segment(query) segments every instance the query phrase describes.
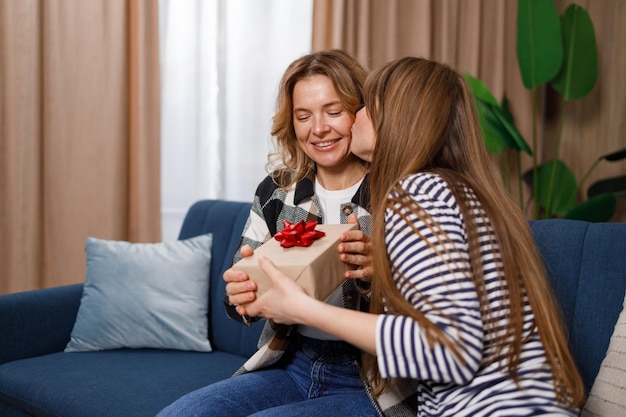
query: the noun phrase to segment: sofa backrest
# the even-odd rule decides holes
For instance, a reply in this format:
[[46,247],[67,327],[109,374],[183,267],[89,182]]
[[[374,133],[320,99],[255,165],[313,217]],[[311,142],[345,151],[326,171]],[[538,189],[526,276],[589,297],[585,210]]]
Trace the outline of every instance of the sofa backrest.
[[531,221],[531,229],[546,267],[552,287],[560,304],[569,333],[569,342],[585,384],[588,393],[607,351],[610,339],[618,317],[622,309],[626,288],[626,223],[591,223],[580,221],[557,219]]
[[263,322],[257,322],[250,328],[234,321],[226,315],[223,300],[225,292],[225,283],[222,278],[223,272],[231,266],[233,256],[238,247],[241,235],[250,211],[251,203],[225,201],[221,200],[203,200],[195,203],[191,206],[185,218],[178,239],[183,239],[207,233],[212,233],[213,237],[209,295],[209,338],[214,350],[224,351],[248,357],[256,351],[256,347],[262,328]]
[[[531,221],[531,229],[547,270],[550,281],[561,307],[566,325],[569,330],[569,342],[584,380],[588,392],[604,358],[618,316],[621,311],[626,289],[626,223],[595,223],[558,219]],[[246,356],[253,355],[263,324],[262,320],[248,328],[231,319],[225,314],[223,302],[225,283],[222,278],[223,272],[231,266],[232,256],[238,247],[241,235],[250,211],[251,203],[216,200],[203,200],[195,203],[189,210],[182,226],[179,238],[183,239],[206,233],[213,233],[213,240],[209,303],[209,336],[214,349]]]

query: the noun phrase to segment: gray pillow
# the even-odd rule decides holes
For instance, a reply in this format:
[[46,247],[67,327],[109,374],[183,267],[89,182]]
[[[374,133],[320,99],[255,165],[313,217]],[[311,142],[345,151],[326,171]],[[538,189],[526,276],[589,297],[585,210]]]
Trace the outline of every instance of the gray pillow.
[[70,352],[95,351],[122,348],[152,348],[186,350],[209,352],[211,348],[208,338],[208,321],[207,317],[212,235],[207,234],[188,239],[161,243],[134,243],[88,238],[86,244],[87,269],[84,288],[75,324],[65,351]]

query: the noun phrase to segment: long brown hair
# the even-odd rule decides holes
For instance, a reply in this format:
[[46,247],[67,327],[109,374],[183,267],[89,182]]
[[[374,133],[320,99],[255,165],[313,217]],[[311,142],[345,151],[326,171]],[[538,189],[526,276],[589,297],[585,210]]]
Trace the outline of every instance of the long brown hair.
[[[556,397],[561,403],[579,405],[584,401],[584,386],[567,345],[566,330],[560,318],[559,309],[548,282],[545,271],[531,234],[527,220],[504,188],[485,148],[472,96],[462,76],[448,66],[421,58],[408,57],[391,62],[369,75],[364,88],[364,102],[369,113],[376,133],[376,142],[371,163],[371,197],[374,220],[373,242],[379,242],[374,251],[375,278],[372,284],[372,313],[383,313],[385,306],[389,312],[413,317],[425,330],[430,343],[441,343],[455,351],[453,344],[444,334],[402,296],[396,286],[385,246],[384,212],[398,202],[408,205],[413,213],[430,224],[434,236],[441,240],[448,240],[444,233],[428,220],[428,216],[398,185],[399,181],[410,174],[427,171],[439,174],[447,182],[461,210],[468,236],[472,277],[483,307],[482,315],[486,326],[495,326],[490,314],[481,263],[476,214],[465,195],[464,187],[469,187],[477,197],[493,229],[492,244],[498,246],[502,259],[501,279],[506,282],[510,311],[505,333],[512,336],[513,343],[505,346],[501,343],[497,354],[506,354],[505,366],[513,379],[518,382],[517,371],[523,344],[523,296],[527,295],[552,373]],[[376,388],[383,389],[386,383],[380,376],[374,358],[365,358],[364,371]],[[399,196],[393,200],[388,197],[392,191]]]
[[355,114],[362,103],[362,88],[367,75],[366,71],[355,57],[342,50],[331,49],[317,52],[303,56],[291,63],[281,79],[271,133],[275,139],[276,151],[271,153],[266,167],[268,171],[274,171],[282,174],[275,177],[281,187],[286,188],[308,175],[313,165],[311,159],[302,151],[298,145],[293,124],[293,91],[296,84],[301,80],[314,75],[323,75],[329,78],[338,94],[341,102],[346,111]]

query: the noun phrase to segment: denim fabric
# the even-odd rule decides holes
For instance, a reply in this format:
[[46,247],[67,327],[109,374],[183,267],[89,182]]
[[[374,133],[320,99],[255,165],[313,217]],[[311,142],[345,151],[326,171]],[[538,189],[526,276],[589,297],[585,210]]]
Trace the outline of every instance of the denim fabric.
[[358,361],[360,354],[357,350],[344,342],[322,341],[302,337],[298,348],[286,357],[285,361],[275,368],[248,373],[207,386],[184,396],[160,412],[157,417],[242,417],[247,416],[264,417],[346,416],[365,417],[378,415],[369,398],[359,375]]

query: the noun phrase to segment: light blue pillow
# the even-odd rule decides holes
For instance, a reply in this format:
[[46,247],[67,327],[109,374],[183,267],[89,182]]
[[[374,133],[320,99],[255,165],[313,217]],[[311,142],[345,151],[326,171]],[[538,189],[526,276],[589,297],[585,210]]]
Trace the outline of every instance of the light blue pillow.
[[152,348],[185,350],[209,352],[212,348],[208,339],[208,298],[212,235],[206,234],[185,240],[160,243],[134,243],[88,238],[86,244],[87,269],[84,288],[75,324],[65,351],[71,352],[95,351],[122,348]]

